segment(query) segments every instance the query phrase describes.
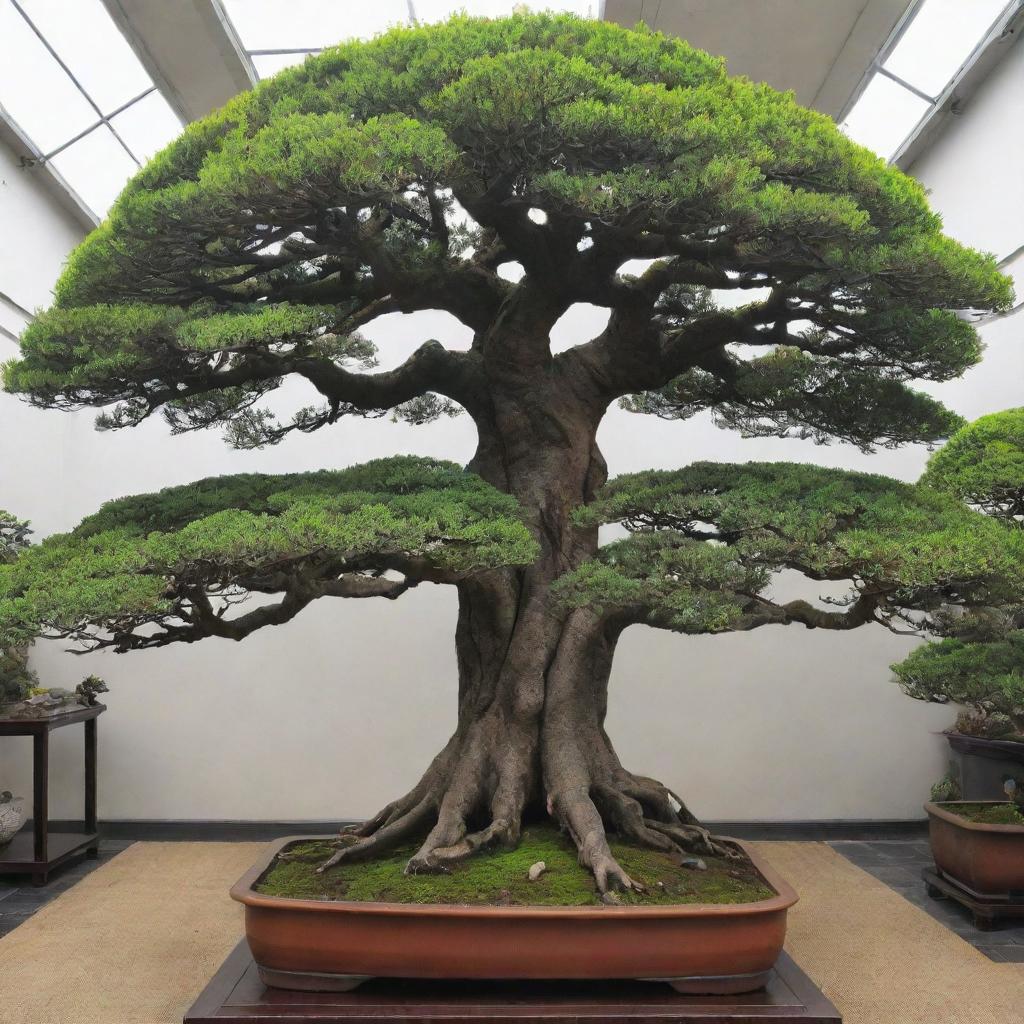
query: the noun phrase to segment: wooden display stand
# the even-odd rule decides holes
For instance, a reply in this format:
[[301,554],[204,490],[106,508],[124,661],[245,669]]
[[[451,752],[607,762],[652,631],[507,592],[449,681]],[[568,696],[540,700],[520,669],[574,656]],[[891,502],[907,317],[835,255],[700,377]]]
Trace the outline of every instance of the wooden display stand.
[[[34,885],[45,885],[51,871],[78,855],[97,856],[99,840],[97,818],[97,717],[107,709],[103,704],[88,707],[80,706],[69,711],[37,718],[0,718],[0,736],[31,736],[33,741],[33,828],[31,834],[22,829],[0,852],[0,875],[14,873],[31,874]],[[83,827],[81,831],[51,833],[49,829],[48,787],[49,775],[49,737],[52,730],[80,723],[84,724],[85,787]]]
[[686,1024],[842,1024],[837,1010],[786,953],[782,954],[765,989],[750,994],[726,996],[690,996],[675,994],[668,985],[652,982],[472,982],[376,979],[349,993],[298,992],[267,988],[261,981],[245,940],[241,941],[183,1019],[185,1024],[347,1024],[372,1019],[375,1024],[444,1022],[448,1024],[480,1024],[491,1021],[509,1021],[518,1024]]
[[1012,894],[1005,899],[985,899],[970,891],[953,879],[932,868],[924,868],[921,875],[925,882],[927,894],[936,899],[947,897],[959,903],[972,913],[975,927],[982,931],[988,931],[997,928],[1003,919],[1024,919],[1024,893]]

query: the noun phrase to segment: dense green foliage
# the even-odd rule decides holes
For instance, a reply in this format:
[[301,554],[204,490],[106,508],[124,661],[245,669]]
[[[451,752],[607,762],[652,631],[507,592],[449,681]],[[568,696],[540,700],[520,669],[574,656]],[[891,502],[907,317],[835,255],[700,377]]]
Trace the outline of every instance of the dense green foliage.
[[[519,15],[501,21],[457,17],[444,24],[393,30],[374,40],[336,46],[265,82],[189,128],[131,180],[105,222],[74,252],[56,289],[57,303],[24,333],[22,358],[6,367],[6,387],[46,406],[119,405],[100,424],[129,426],[162,407],[176,430],[226,423],[230,440],[245,447],[276,442],[290,430],[314,430],[349,412],[380,411],[447,385],[443,375],[406,393],[358,388],[344,370],[367,354],[355,328],[382,312],[442,307],[481,330],[513,288],[496,274],[499,263],[517,260],[565,299],[614,305],[633,288],[660,296],[651,323],[670,339],[716,312],[712,289],[771,290],[770,298],[726,315],[729,338],[765,349],[749,362],[721,345],[676,369],[632,406],[674,416],[714,407],[722,424],[753,433],[793,431],[869,444],[944,437],[958,422],[932,400],[903,386],[911,378],[945,380],[979,359],[974,330],[942,308],[1006,308],[1012,291],[992,259],[945,238],[919,184],[842,135],[828,117],[799,107],[791,96],[725,73],[724,63],[673,37],[565,16]],[[308,378],[326,399],[283,424],[251,405],[292,373]],[[615,270],[632,257],[661,259],[643,279],[627,286]],[[452,407],[433,404],[412,415],[417,423]],[[536,208],[548,214],[542,227],[526,216]]]
[[[550,825],[528,825],[516,850],[488,850],[442,874],[404,874],[404,867],[415,848],[404,848],[371,863],[344,864],[324,875],[315,870],[334,850],[330,842],[318,841],[293,845],[285,852],[293,859],[277,861],[257,885],[258,891],[269,895],[302,899],[335,899],[413,903],[585,906],[602,904],[592,876],[579,864],[576,848],[565,834]],[[756,902],[775,894],[748,862],[706,856],[707,871],[680,868],[677,856],[617,841],[611,845],[617,859],[645,891],[622,893],[622,903],[654,905],[709,903],[726,904]],[[528,880],[529,867],[542,860],[548,869],[535,881]]]
[[1015,408],[984,416],[957,431],[931,458],[921,481],[929,486],[948,492],[1013,526],[1024,527],[1024,408]]
[[[896,377],[879,377],[876,371],[849,365],[842,359],[816,357],[794,346],[780,346],[766,355],[747,361],[731,360],[726,376],[700,368],[684,373],[658,391],[630,397],[622,402],[629,411],[651,413],[667,419],[684,419],[711,409],[717,425],[738,430],[745,436],[800,436],[824,443],[837,438],[869,450],[875,446],[891,447],[923,439],[946,437],[963,424],[961,418],[924,393],[907,387]],[[966,343],[963,350],[936,372],[952,378],[976,360],[977,344],[972,329],[950,314],[935,314],[937,330],[933,340],[941,342],[946,319],[964,328],[956,331]]]
[[[1024,605],[1011,597],[1001,601],[994,595],[992,601],[963,615],[945,614],[939,617],[936,630],[946,636],[941,642],[921,647],[892,669],[905,692],[916,699],[943,703],[950,701],[968,708],[955,723],[958,731],[991,738],[1024,738]],[[1024,521],[1024,409],[1012,409],[984,416],[960,429],[930,459],[920,484],[953,497],[985,512],[1011,536],[1018,536]]]
[[[29,622],[47,631],[86,639],[91,625],[103,628],[120,647],[157,645],[170,640],[219,635],[240,638],[252,627],[284,621],[319,596],[393,596],[422,579],[455,580],[460,574],[533,560],[536,546],[521,518],[516,501],[453,464],[415,457],[395,457],[339,471],[270,476],[252,474],[215,478],[109,503],[69,534],[52,536],[0,570],[0,630]],[[263,606],[239,618],[217,614],[209,597],[234,599],[253,593],[284,593],[282,604]],[[407,576],[400,584],[381,575],[392,568]]]
[[[631,474],[612,480],[578,516],[580,524],[622,523],[634,536],[602,548],[597,560],[559,581],[564,594],[575,604],[593,601],[641,621],[689,632],[712,632],[776,621],[804,621],[807,625],[840,628],[911,609],[933,610],[946,603],[1000,603],[1018,599],[1024,590],[1024,546],[1019,536],[947,495],[884,477],[798,464],[739,464],[696,463],[682,470]],[[767,595],[771,574],[788,568],[814,580],[852,581],[851,606],[844,612],[822,612],[800,602],[778,605]]]
[[[955,377],[980,358],[976,331],[950,309],[1007,309],[1013,294],[993,259],[946,238],[920,184],[841,134],[832,121],[766,86],[727,76],[723,62],[673,37],[565,16],[519,15],[499,21],[464,17],[333,47],[245,93],[187,129],[130,181],[105,222],[72,253],[49,308],[24,332],[21,357],[5,366],[5,387],[44,407],[101,407],[100,427],[130,427],[161,409],[175,432],[220,424],[235,445],[252,448],[330,425],[343,415],[394,412],[416,424],[465,407],[502,458],[585,434],[560,424],[550,393],[576,398],[589,427],[619,398],[631,409],[677,418],[710,409],[720,424],[751,434],[795,434],[869,447],[945,438],[961,420],[910,383]],[[119,649],[246,632],[287,619],[316,596],[393,596],[424,579],[451,582],[479,569],[528,563],[540,552],[512,499],[438,462],[400,459],[337,473],[230,477],[111,503],[70,534],[51,539],[0,572],[0,629],[25,624],[81,638],[94,625]],[[946,603],[1017,600],[1023,542],[946,495],[874,477],[796,466],[695,466],[679,472],[622,477],[577,515],[579,526],[622,521],[635,532],[559,581],[562,600],[692,633],[792,621],[840,629]],[[445,309],[475,332],[471,350],[457,353],[429,340],[395,370],[370,374],[375,352],[358,330],[384,313]],[[820,580],[853,580],[852,600],[843,612],[770,599],[771,576],[786,568]],[[607,332],[554,356],[549,328],[578,301],[611,308]],[[266,400],[292,374],[316,390],[317,402],[278,422]],[[218,602],[254,592],[285,596],[235,619]],[[536,425],[537,437],[504,437],[497,408],[520,404],[507,422]],[[635,258],[652,263],[639,277],[623,272]],[[498,272],[512,262],[524,270],[516,284]]]
[[951,637],[918,648],[904,661],[892,667],[905,693],[917,699],[936,702],[952,701],[971,709],[989,737],[1002,736],[1024,738],[1024,631],[1016,630],[1000,638],[973,642]]

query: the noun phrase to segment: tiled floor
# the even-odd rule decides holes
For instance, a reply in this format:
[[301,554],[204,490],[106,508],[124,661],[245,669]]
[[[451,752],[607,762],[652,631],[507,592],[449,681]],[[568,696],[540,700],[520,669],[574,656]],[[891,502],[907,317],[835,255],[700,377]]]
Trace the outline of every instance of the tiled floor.
[[947,899],[938,900],[927,896],[921,874],[923,868],[933,866],[927,838],[907,841],[834,841],[828,844],[859,867],[885,883],[995,961],[1024,963],[1024,918],[1016,924],[1009,922],[991,931],[981,931],[974,926],[970,912],[954,901]]
[[0,875],[0,938],[14,929],[41,907],[72,886],[80,879],[130,845],[130,840],[101,840],[98,859],[83,858],[63,868],[54,871],[47,885],[39,887],[33,886],[28,876],[14,875]]

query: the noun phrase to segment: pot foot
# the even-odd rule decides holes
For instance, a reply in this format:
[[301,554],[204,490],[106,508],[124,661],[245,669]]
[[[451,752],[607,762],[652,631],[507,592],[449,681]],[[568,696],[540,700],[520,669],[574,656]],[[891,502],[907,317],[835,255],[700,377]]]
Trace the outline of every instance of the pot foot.
[[698,976],[674,978],[643,979],[647,980],[665,982],[678,993],[686,995],[730,995],[755,991],[765,987],[771,976],[771,970],[753,973],[719,976]]
[[260,977],[264,984],[269,987],[296,991],[319,992],[350,992],[372,978],[367,975],[351,975],[279,970],[257,965]]

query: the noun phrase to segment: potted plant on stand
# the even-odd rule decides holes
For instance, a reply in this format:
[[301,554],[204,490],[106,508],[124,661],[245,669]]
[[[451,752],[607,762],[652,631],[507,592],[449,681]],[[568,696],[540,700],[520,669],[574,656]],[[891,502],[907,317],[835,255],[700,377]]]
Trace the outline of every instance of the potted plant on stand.
[[[749,436],[800,435],[869,447],[943,439],[961,419],[907,382],[953,378],[981,358],[974,328],[944,308],[1006,309],[1012,292],[992,259],[945,238],[920,186],[781,93],[726,75],[722,62],[673,38],[565,16],[523,15],[493,21],[461,17],[331,49],[264,83],[188,129],[130,182],[105,222],[73,253],[50,308],[27,329],[5,385],[42,407],[104,407],[102,427],[129,428],[161,409],[176,432],[220,425],[238,448],[255,448],[384,410],[416,424],[460,410],[473,419],[479,446],[467,468],[430,458],[397,457],[328,472],[223,477],[111,502],[69,534],[49,538],[0,572],[0,623],[28,620],[43,633],[122,652],[220,636],[236,640],[287,621],[320,598],[392,598],[433,583],[457,589],[459,698],[454,734],[417,781],[369,820],[327,843],[294,839],[266,857],[233,891],[245,905],[249,943],[268,981],[297,987],[349,986],[367,975],[667,978],[688,989],[740,992],[761,985],[781,947],[792,890],[738,842],[711,835],[672,788],[622,764],[603,723],[616,641],[634,623],[699,635],[777,626],[842,630],[904,621],[912,609],[1007,602],[1022,589],[1024,540],[952,496],[877,476],[806,465],[705,463],[608,479],[596,432],[611,406],[681,420],[704,411]],[[466,351],[428,340],[395,369],[365,373],[373,349],[358,330],[381,314],[445,309],[474,332]],[[607,327],[569,350],[552,352],[550,331],[567,309],[584,301],[608,309]],[[769,584],[781,570],[851,585],[839,605],[776,598]],[[321,400],[282,422],[262,403],[290,375],[309,383]],[[628,538],[599,546],[602,524],[622,524]]]
[[[979,927],[990,928],[998,917],[1024,915],[1024,710],[1024,608],[1014,602],[986,607],[943,609],[934,619],[946,638],[919,648],[893,669],[905,693],[917,699],[961,705],[963,709],[947,738],[956,755],[950,780],[953,799],[932,800],[925,805],[936,871],[924,873],[930,895],[951,895],[970,908]],[[961,429],[930,460],[921,484],[963,500],[1001,523],[1009,535],[1018,536],[1024,525],[1024,409],[1013,409],[983,417]]]

